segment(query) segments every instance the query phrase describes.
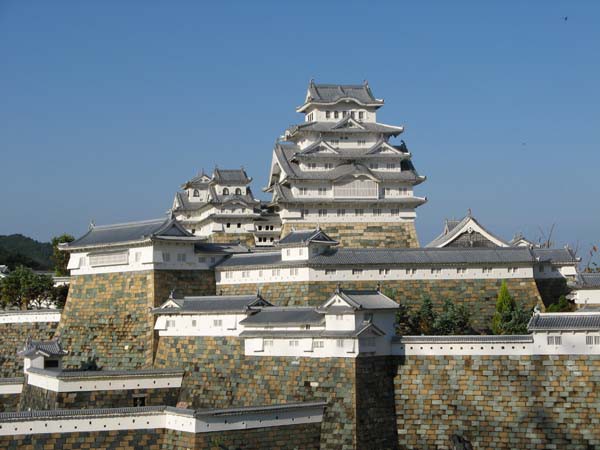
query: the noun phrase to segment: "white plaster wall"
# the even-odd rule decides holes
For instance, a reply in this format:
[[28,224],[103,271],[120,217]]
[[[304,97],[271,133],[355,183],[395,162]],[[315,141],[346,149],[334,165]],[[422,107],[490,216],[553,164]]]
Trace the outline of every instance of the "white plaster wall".
[[[387,272],[380,273],[380,269],[364,269],[359,273],[353,273],[353,269],[337,269],[333,267],[327,270],[335,270],[335,273],[326,273],[326,269],[298,268],[298,275],[290,276],[290,268],[281,268],[278,275],[273,275],[273,269],[238,270],[222,268],[217,268],[216,277],[217,285],[224,285],[252,283],[315,281],[337,281],[341,282],[354,281],[371,281],[400,280],[428,280],[499,279],[533,278],[533,269],[529,267],[515,267],[516,271],[512,271],[512,265],[509,273],[509,267],[493,267],[490,272],[484,272],[483,267],[466,267],[464,272],[458,272],[456,268],[441,268],[440,272],[431,273],[431,268],[417,268],[415,273],[407,273],[407,268],[390,268]],[[225,273],[231,273],[229,279]]]
[[[156,242],[152,245],[129,247],[124,247],[120,250],[128,253],[128,264],[90,266],[90,254],[105,253],[100,250],[89,252],[73,252],[70,257],[69,266],[72,276],[105,273],[115,273],[151,270],[208,270],[210,266],[210,259],[212,255],[195,253],[193,242],[180,243]],[[163,260],[163,251],[171,256],[169,261]],[[178,255],[185,255],[185,261],[178,261]],[[206,260],[201,262],[202,258]]]
[[0,395],[20,394],[22,392],[23,384],[21,383],[2,383],[0,378]]
[[[326,358],[330,357],[351,358],[355,358],[358,354],[358,340],[354,338],[344,338],[340,339],[330,338],[290,338],[245,338],[245,356],[271,356],[286,357],[309,358]],[[312,341],[322,341],[324,346],[321,348],[315,348]],[[299,346],[291,346],[289,341],[297,341]],[[337,345],[339,340],[341,345]],[[270,346],[268,342],[272,343]]]
[[11,323],[27,323],[50,322],[60,322],[61,311],[57,310],[56,311],[32,312],[14,311],[16,312],[6,312],[0,313],[0,323],[4,324]]
[[592,305],[596,304],[600,304],[600,289],[579,289],[571,292],[571,296],[575,303],[582,305],[588,304]]
[[[446,343],[442,342],[434,343],[410,343],[404,344],[394,343],[392,347],[393,354],[400,355],[588,355],[595,355],[600,354],[600,345],[586,345],[586,335],[600,336],[600,333],[575,332],[551,333],[533,333],[533,342],[524,342],[512,343],[499,341],[495,343]],[[561,337],[561,345],[549,345],[547,339],[549,335]]]
[[167,388],[177,388],[181,386],[182,376],[148,377],[115,377],[108,379],[104,378],[71,380],[67,379],[59,379],[55,377],[43,375],[35,373],[28,373],[28,384],[42,388],[54,392],[78,392],[103,391],[144,389]]
[[55,433],[62,433],[129,430],[148,429],[169,429],[193,433],[203,433],[219,431],[286,426],[295,424],[318,423],[322,421],[323,408],[318,406],[287,410],[247,412],[235,415],[215,416],[201,416],[195,420],[192,410],[186,410],[187,414],[173,411],[149,412],[141,412],[92,416],[85,417],[39,417],[31,419],[24,418],[18,421],[0,421],[0,435],[4,436]]
[[[159,336],[238,336],[245,329],[239,322],[248,316],[239,312],[234,314],[204,314],[166,315],[162,314],[157,317],[154,329],[159,331]],[[167,327],[167,321],[175,321],[175,327]],[[215,321],[220,321],[221,325],[215,324]]]

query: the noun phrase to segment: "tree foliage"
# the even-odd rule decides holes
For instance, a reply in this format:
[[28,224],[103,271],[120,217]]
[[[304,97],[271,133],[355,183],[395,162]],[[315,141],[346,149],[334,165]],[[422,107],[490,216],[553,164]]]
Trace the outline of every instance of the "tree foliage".
[[74,241],[74,237],[69,234],[63,234],[52,239],[52,244],[53,252],[52,259],[54,263],[55,276],[68,276],[69,274],[67,267],[69,259],[69,253],[64,251],[59,250],[59,244],[64,243],[68,243]]
[[51,259],[52,251],[52,247],[50,243],[43,243],[20,234],[0,235],[0,264],[5,264],[12,270],[16,269],[20,264],[35,270],[48,270],[53,267]]
[[499,291],[496,303],[496,310],[492,319],[492,332],[497,335],[504,335],[523,334],[527,333],[527,327],[530,317],[530,313],[521,305],[514,300],[509,291],[505,281],[503,281]]
[[548,312],[569,312],[573,310],[573,305],[566,299],[565,295],[561,295],[559,298],[558,302],[552,304],[547,307],[546,310]]
[[19,266],[2,279],[0,286],[0,302],[4,308],[12,308],[29,309],[42,307],[46,301],[54,299],[55,294],[52,276],[34,273],[31,269],[21,266]]
[[[411,311],[406,304],[399,302],[400,306],[397,315],[397,319],[396,330],[399,335],[453,335],[470,334],[474,332],[470,322],[470,311],[463,305],[458,305],[449,299],[444,302],[441,312],[436,312],[430,297],[424,297],[418,309]],[[386,291],[386,295],[391,298],[395,298],[396,290]]]

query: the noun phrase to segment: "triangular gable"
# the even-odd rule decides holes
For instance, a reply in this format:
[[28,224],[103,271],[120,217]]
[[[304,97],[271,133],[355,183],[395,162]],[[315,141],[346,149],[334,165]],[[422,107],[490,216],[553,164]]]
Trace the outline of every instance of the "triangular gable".
[[154,236],[172,236],[189,237],[194,236],[186,230],[177,220],[173,218],[161,228],[156,232],[155,231]]
[[405,156],[406,154],[393,146],[386,142],[380,141],[373,146],[366,154],[373,155],[379,154],[383,154]]
[[365,130],[366,128],[359,122],[354,119],[350,116],[347,116],[344,118],[332,127],[332,129],[344,129],[349,128],[360,129]]
[[160,309],[169,309],[174,308],[179,309],[182,307],[181,306],[176,300],[172,299],[169,299],[163,303],[160,307]]
[[370,322],[368,325],[367,325],[356,333],[356,336],[365,338],[366,337],[377,337],[385,335],[385,332]]
[[270,302],[266,301],[262,296],[258,295],[257,295],[256,299],[251,302],[246,306],[251,307],[268,307],[273,306]]
[[[341,175],[333,180],[334,183],[339,184],[343,181],[347,179],[349,180],[352,179],[367,178],[375,182],[381,181],[366,167],[361,164],[354,164],[350,167],[347,168],[348,172]],[[344,166],[338,166],[339,171]]]
[[298,155],[319,154],[334,154],[339,155],[339,152],[332,146],[328,142],[320,140],[312,144],[302,151],[298,153]]
[[319,309],[327,309],[334,306],[339,307],[339,306],[344,307],[348,307],[354,309],[358,309],[359,305],[346,296],[341,291],[333,294]]
[[443,234],[439,236],[427,245],[426,247],[431,247],[442,248],[448,246],[464,234],[478,233],[493,244],[499,247],[508,247],[509,245],[501,239],[497,237],[480,225],[478,221],[472,216],[468,215],[452,228],[447,228],[450,226],[446,223]]

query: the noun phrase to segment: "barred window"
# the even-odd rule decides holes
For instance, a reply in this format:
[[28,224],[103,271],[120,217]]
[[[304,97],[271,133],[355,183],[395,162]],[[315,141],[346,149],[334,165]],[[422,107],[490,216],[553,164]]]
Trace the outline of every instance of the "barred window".
[[90,266],[94,267],[97,266],[102,266],[115,265],[128,264],[128,252],[126,251],[124,252],[113,252],[109,253],[93,254],[89,256],[90,262]]
[[548,335],[547,340],[548,345],[561,345],[561,340],[562,342],[561,336],[549,336]]

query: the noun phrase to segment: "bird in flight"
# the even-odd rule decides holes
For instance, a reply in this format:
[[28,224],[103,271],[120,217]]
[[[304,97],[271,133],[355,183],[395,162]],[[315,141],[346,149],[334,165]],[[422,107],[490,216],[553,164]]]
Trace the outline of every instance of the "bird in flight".
[[563,20],[566,21],[568,20],[568,16],[564,16]]

